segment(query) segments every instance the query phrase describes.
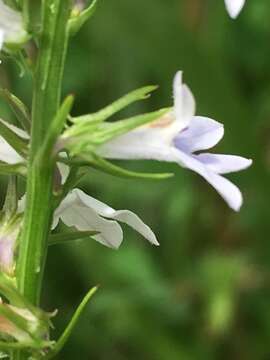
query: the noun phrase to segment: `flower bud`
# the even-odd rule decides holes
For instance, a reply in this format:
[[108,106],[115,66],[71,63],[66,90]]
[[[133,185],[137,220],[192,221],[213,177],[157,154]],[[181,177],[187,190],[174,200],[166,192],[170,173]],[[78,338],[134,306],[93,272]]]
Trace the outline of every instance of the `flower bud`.
[[0,225],[0,271],[1,271],[11,276],[14,274],[15,266],[15,261],[14,256],[16,249],[17,244],[17,240],[21,224],[22,215],[17,214],[10,219],[6,220],[4,216]]
[[28,35],[24,27],[22,15],[18,12],[6,5],[4,3],[2,0],[0,0],[0,11],[1,15],[0,22],[0,50],[5,42],[8,47],[12,48],[16,45],[23,44],[28,39]]

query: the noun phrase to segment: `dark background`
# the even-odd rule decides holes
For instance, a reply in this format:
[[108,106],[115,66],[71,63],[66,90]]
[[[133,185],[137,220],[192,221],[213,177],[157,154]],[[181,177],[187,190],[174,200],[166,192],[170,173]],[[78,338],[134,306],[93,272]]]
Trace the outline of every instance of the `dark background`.
[[[44,288],[44,306],[47,310],[58,309],[53,336],[57,337],[86,291],[93,285],[100,284],[98,292],[87,307],[73,335],[59,359],[125,360],[234,359],[270,359],[270,292],[269,285],[270,251],[269,187],[270,167],[270,0],[250,0],[236,21],[231,20],[225,11],[223,0],[110,0],[100,0],[100,5],[94,17],[71,42],[65,76],[64,94],[74,92],[76,96],[75,115],[93,112],[133,89],[147,84],[159,84],[160,88],[150,100],[131,106],[122,116],[153,110],[172,104],[171,87],[172,77],[178,69],[184,70],[184,78],[194,92],[197,102],[197,114],[211,117],[225,124],[225,136],[215,152],[233,153],[253,158],[255,163],[249,170],[229,176],[243,191],[245,201],[240,213],[232,212],[214,190],[197,175],[174,165],[145,162],[122,163],[128,168],[145,171],[175,171],[175,178],[161,182],[118,179],[92,170],[80,186],[92,195],[118,209],[131,209],[141,216],[153,229],[158,236],[161,246],[155,249],[129,228],[125,228],[125,238],[120,250],[114,251],[93,242],[83,242],[50,248]],[[31,93],[31,83],[27,76],[18,80],[19,67],[6,60],[0,70],[1,85],[9,87],[29,105]],[[1,115],[12,118],[2,103]]]

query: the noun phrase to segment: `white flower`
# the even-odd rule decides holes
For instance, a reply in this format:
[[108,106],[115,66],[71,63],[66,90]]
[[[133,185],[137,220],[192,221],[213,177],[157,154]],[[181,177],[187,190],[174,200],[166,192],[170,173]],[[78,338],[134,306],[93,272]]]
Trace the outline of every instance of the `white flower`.
[[4,42],[11,43],[20,43],[24,41],[27,37],[27,33],[24,28],[23,21],[21,14],[8,6],[4,4],[3,0],[0,0],[0,50],[2,47]]
[[93,238],[104,245],[113,248],[118,248],[123,240],[123,234],[122,229],[118,222],[125,223],[138,232],[150,242],[154,245],[159,245],[157,239],[152,231],[137,215],[130,211],[126,210],[116,210],[86,194],[79,189],[73,189],[62,202],[55,212],[54,217],[54,222],[52,228],[55,228],[60,218],[68,227],[74,227],[80,231],[96,231],[100,234],[93,236]]
[[245,2],[245,0],[225,0],[225,5],[227,10],[229,14],[232,18],[236,18],[239,14],[244,6]]
[[155,122],[149,125],[138,128],[124,135],[117,137],[101,146],[98,150],[98,154],[104,157],[112,159],[150,159],[177,163],[181,166],[192,170],[198,173],[210,183],[225,200],[232,209],[238,211],[242,204],[242,196],[240,190],[232,183],[220,175],[237,171],[250,167],[252,161],[243,157],[228,155],[211,154],[207,153],[197,154],[197,151],[209,149],[218,143],[223,136],[224,132],[223,125],[209,118],[194,116],[195,112],[195,102],[191,92],[185,84],[182,84],[182,74],[179,72],[175,75],[173,87],[174,91],[174,110]]

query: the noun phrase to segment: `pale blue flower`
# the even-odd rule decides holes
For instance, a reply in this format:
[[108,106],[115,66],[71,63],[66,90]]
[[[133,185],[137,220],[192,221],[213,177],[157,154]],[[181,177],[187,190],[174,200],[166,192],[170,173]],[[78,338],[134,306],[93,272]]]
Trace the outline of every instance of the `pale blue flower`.
[[239,156],[215,154],[204,153],[198,154],[198,151],[209,149],[218,143],[224,135],[224,130],[223,125],[211,119],[204,117],[195,116],[195,102],[192,94],[188,87],[182,83],[182,73],[178,72],[175,77],[173,86],[174,94],[174,107],[172,111],[155,122],[149,125],[138,128],[124,135],[117,137],[101,146],[98,150],[99,155],[112,159],[150,159],[170,162],[174,162],[199,174],[211,184],[224,199],[233,210],[238,211],[242,204],[242,195],[239,189],[231,182],[221,175],[242,170],[248,167],[252,164],[251,160]]

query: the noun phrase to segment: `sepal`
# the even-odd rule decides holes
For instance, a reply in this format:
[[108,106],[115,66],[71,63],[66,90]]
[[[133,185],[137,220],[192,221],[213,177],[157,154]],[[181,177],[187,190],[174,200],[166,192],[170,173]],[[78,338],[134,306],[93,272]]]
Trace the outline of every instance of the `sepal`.
[[80,157],[73,159],[73,164],[84,166],[90,166],[113,176],[132,179],[138,179],[159,180],[163,180],[174,176],[174,173],[148,173],[136,172],[125,169],[110,162],[101,157],[94,153],[81,153]]
[[1,119],[0,120],[0,134],[4,139],[17,153],[23,157],[25,157],[27,153],[28,149],[28,137],[26,133],[22,130],[8,123]]
[[70,35],[75,35],[88,20],[92,17],[96,10],[98,2],[97,0],[93,0],[89,6],[85,9],[81,11],[75,7],[73,11],[72,10],[71,18],[68,23],[68,30]]
[[49,337],[49,329],[51,324],[50,319],[54,314],[46,313],[40,309],[33,306],[19,293],[15,286],[13,281],[2,273],[0,273],[0,291],[10,303],[6,303],[0,302],[0,333],[3,340],[8,340],[0,343],[0,348],[13,344],[12,348],[29,348],[42,350],[51,346],[52,346],[52,342],[48,341]]
[[24,103],[17,97],[6,89],[0,89],[0,97],[4,99],[10,107],[12,111],[21,125],[25,130],[29,132],[30,130],[30,122],[31,117],[28,109]]
[[102,122],[114,115],[133,103],[141,100],[148,99],[153,91],[157,89],[157,86],[153,85],[149,85],[135,90],[123,96],[109,105],[95,113],[91,114],[84,115],[77,117],[71,117],[70,119],[74,124],[78,123],[82,124],[97,123]]
[[27,173],[27,168],[25,163],[7,164],[1,161],[0,162],[0,175],[19,175],[25,177],[26,177]]
[[49,240],[49,245],[54,245],[65,244],[68,242],[82,240],[91,239],[91,237],[98,234],[100,232],[94,231],[70,231],[72,232],[68,232],[58,233],[50,235]]
[[69,128],[65,131],[61,138],[72,156],[77,155],[83,152],[94,152],[97,147],[105,143],[114,138],[127,133],[132,130],[136,128],[147,124],[154,121],[159,118],[160,118],[170,110],[170,108],[167,108],[145,114],[136,116],[129,118],[110,123],[101,123],[94,128],[90,121],[90,127],[88,130],[88,124],[83,123],[79,123],[75,124]]

